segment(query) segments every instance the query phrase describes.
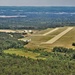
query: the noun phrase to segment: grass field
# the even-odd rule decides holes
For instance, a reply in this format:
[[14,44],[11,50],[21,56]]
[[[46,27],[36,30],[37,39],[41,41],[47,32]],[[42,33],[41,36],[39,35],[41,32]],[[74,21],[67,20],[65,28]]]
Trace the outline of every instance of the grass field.
[[28,58],[38,59],[35,57],[39,56],[39,53],[34,53],[30,51],[26,51],[23,49],[17,49],[11,48],[13,49],[4,50],[4,53],[14,54],[27,57],[27,58],[30,57]]
[[[45,36],[30,36],[27,38],[31,38],[32,41],[27,45],[25,47],[29,48],[33,48],[31,49],[41,47],[45,48],[49,48],[51,46],[49,45],[44,45],[40,43],[45,42],[51,39],[60,33],[67,29],[67,27],[59,27],[59,29]],[[45,33],[48,31],[45,30],[44,29]],[[52,29],[51,27],[50,32]],[[49,33],[49,28],[48,30]],[[40,34],[39,31],[38,33]],[[53,29],[54,29],[54,28],[53,27]],[[44,33],[43,32],[43,34],[44,34]],[[41,33],[41,35],[42,35],[42,34]]]
[[73,42],[75,42],[75,27],[65,35],[59,39],[59,40],[52,44],[52,46],[62,46],[70,48],[74,48],[72,45]]
[[73,27],[68,27],[66,30],[60,33],[45,43],[48,44],[52,44],[62,37],[64,34],[65,36],[67,32],[68,33],[71,29],[72,31]]
[[52,30],[54,28],[48,28],[46,29],[37,31],[37,34],[43,34]]
[[[57,46],[60,47],[58,46],[69,48],[74,48],[72,45],[73,42],[75,42],[75,27],[73,27],[73,29],[68,32],[64,35],[58,39],[58,40],[51,44],[43,44],[41,43],[46,42],[59,34],[67,29],[69,27],[59,27],[59,29],[45,36],[31,36],[31,35],[27,37],[24,38],[27,39],[31,39],[31,43],[30,41],[27,45],[24,46],[31,49],[33,49],[31,50],[38,48],[44,48],[46,51],[51,52],[53,48],[53,47]],[[14,54],[22,56],[29,57],[35,59],[37,59],[37,56],[41,55],[38,53],[34,53],[31,51],[27,51],[27,52],[23,50],[18,49],[20,50],[14,49],[10,49],[8,50],[4,50],[5,53]],[[38,34],[42,34],[41,35],[50,31],[55,28],[51,28],[51,30],[49,27],[49,29],[38,31]],[[35,33],[34,35],[36,35]],[[42,57],[41,59],[43,59]]]
[[27,58],[31,58],[37,60],[35,59],[40,59],[45,60],[47,58],[43,57],[40,57],[40,53],[38,52],[39,53],[35,52],[31,51],[33,50],[29,51],[24,49],[25,48],[21,49],[17,49],[11,48],[3,51],[5,52],[3,53],[9,54],[13,54],[21,56],[25,56]]

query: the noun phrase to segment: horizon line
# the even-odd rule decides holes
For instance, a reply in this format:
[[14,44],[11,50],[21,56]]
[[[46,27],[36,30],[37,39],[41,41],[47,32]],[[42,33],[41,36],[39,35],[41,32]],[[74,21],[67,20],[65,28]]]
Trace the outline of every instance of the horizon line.
[[60,5],[54,6],[56,5],[52,6],[54,5],[50,6],[36,6],[34,5],[30,6],[32,5],[26,6],[28,5],[24,6],[19,6],[13,5],[15,6],[11,5],[4,5],[0,6],[1,7],[75,7],[75,6],[70,6],[72,5],[66,6],[68,5],[62,6],[64,5]]

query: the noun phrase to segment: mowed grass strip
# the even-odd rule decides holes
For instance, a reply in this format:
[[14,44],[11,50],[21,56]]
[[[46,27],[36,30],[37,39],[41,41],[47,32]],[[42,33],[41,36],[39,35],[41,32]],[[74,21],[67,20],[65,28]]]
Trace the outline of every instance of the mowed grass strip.
[[[36,48],[43,46],[41,44],[42,42],[46,42],[54,37],[58,34],[65,30],[66,29],[68,28],[66,27],[59,27],[59,29],[45,36],[30,36],[27,38],[31,38],[31,42],[27,45],[25,47],[33,49]],[[50,47],[48,46],[46,45],[46,47]],[[53,29],[54,29],[54,28],[53,27]],[[44,45],[44,47],[45,47],[45,46]]]
[[44,41],[46,41],[51,38],[55,36],[49,36],[51,35],[47,36],[39,36],[31,37],[32,42],[31,40],[31,42],[40,43]]
[[24,51],[20,49],[13,49],[15,48],[12,49],[4,50],[4,53],[15,54],[20,56],[24,56],[28,58],[29,56],[29,58],[38,59],[36,57],[40,55],[39,53],[35,53],[28,51]]
[[59,34],[53,38],[46,42],[46,43],[50,44],[49,43],[51,44],[58,40],[60,38],[71,30],[74,28],[72,27],[67,28],[65,31],[64,31]]
[[48,34],[46,33],[53,31],[54,28],[47,28],[49,29],[41,30],[37,30],[37,32],[30,36],[47,36],[44,34]]
[[41,30],[36,33],[38,34],[43,34],[48,32],[54,29],[55,28],[46,28],[48,29]]
[[74,48],[72,45],[73,42],[75,42],[75,26],[73,29],[64,35],[59,39],[58,38],[58,42],[57,40],[54,44],[51,45],[54,46],[61,46],[70,48]]
[[35,41],[38,42],[44,42],[49,40],[58,34],[66,29],[66,27],[62,27],[57,30],[45,36],[32,36],[28,37],[32,39],[31,40],[35,42]]
[[43,34],[43,36],[45,36],[59,29],[60,28],[54,28],[54,29],[50,31]]
[[59,29],[49,34],[47,34],[53,36],[54,35],[55,36],[67,29],[67,27],[59,27]]

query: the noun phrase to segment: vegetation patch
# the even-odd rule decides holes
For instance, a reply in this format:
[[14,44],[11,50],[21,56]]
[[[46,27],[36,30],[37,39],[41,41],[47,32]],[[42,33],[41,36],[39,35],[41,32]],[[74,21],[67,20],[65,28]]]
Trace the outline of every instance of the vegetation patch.
[[[50,52],[45,52],[40,55],[44,55],[42,56],[47,57],[47,59],[45,60],[38,59],[36,60],[29,58],[25,58],[27,57],[13,54],[2,53],[4,54],[0,55],[0,69],[1,67],[0,72],[0,74],[3,75],[3,74],[6,75],[6,74],[9,75],[7,74],[14,75],[47,75],[51,74],[52,75],[57,75],[55,74],[60,75],[67,75],[71,74],[74,75],[75,73],[75,60],[74,58],[67,55],[67,54],[66,52],[66,57],[62,52],[58,52],[57,49],[54,53],[54,51],[49,53]],[[8,52],[14,53],[11,51],[15,51],[16,53],[20,53],[22,54],[21,50],[15,50],[11,49],[10,51],[9,49]],[[6,50],[4,50],[6,51],[8,50]],[[71,54],[73,54],[72,52]],[[64,48],[63,49],[64,51]],[[24,54],[24,51],[23,52]]]
[[4,54],[5,53],[9,54],[7,53],[12,54],[19,55],[20,56],[24,56],[28,58],[29,57],[30,58],[37,59],[36,56],[39,56],[39,53],[34,53],[30,51],[28,51],[24,49],[13,49],[15,48],[12,49],[4,50]]
[[[0,49],[2,50],[12,48],[23,48],[24,46],[25,44],[26,46],[26,42],[19,40],[17,39],[20,38],[23,36],[21,34],[17,34],[17,37],[13,36],[12,38],[8,33],[0,33]],[[15,34],[15,33],[14,32],[14,34]]]

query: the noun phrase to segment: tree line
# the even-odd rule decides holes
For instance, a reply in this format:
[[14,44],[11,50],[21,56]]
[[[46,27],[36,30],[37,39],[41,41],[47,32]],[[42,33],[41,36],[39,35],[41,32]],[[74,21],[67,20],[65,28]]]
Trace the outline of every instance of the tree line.
[[[61,47],[55,47],[52,52],[46,52],[46,54],[45,56],[45,51],[42,55],[46,57],[50,57],[45,60],[38,59],[36,60],[29,58],[28,58],[21,56],[17,55],[17,57],[15,54],[9,55],[11,54],[4,54],[3,52],[1,56],[0,54],[0,75],[70,75],[68,74],[73,75],[75,74],[75,58],[72,57],[74,56],[72,56],[75,52],[74,50]],[[69,49],[70,51],[70,52],[68,51]]]
[[[19,34],[19,33],[3,33],[4,32],[0,33],[0,51],[4,50],[4,49],[9,49],[9,48],[23,48],[26,43],[26,42],[18,40],[19,38],[23,38],[22,34]],[[13,35],[11,36],[11,35]],[[13,36],[13,37],[12,36]]]

